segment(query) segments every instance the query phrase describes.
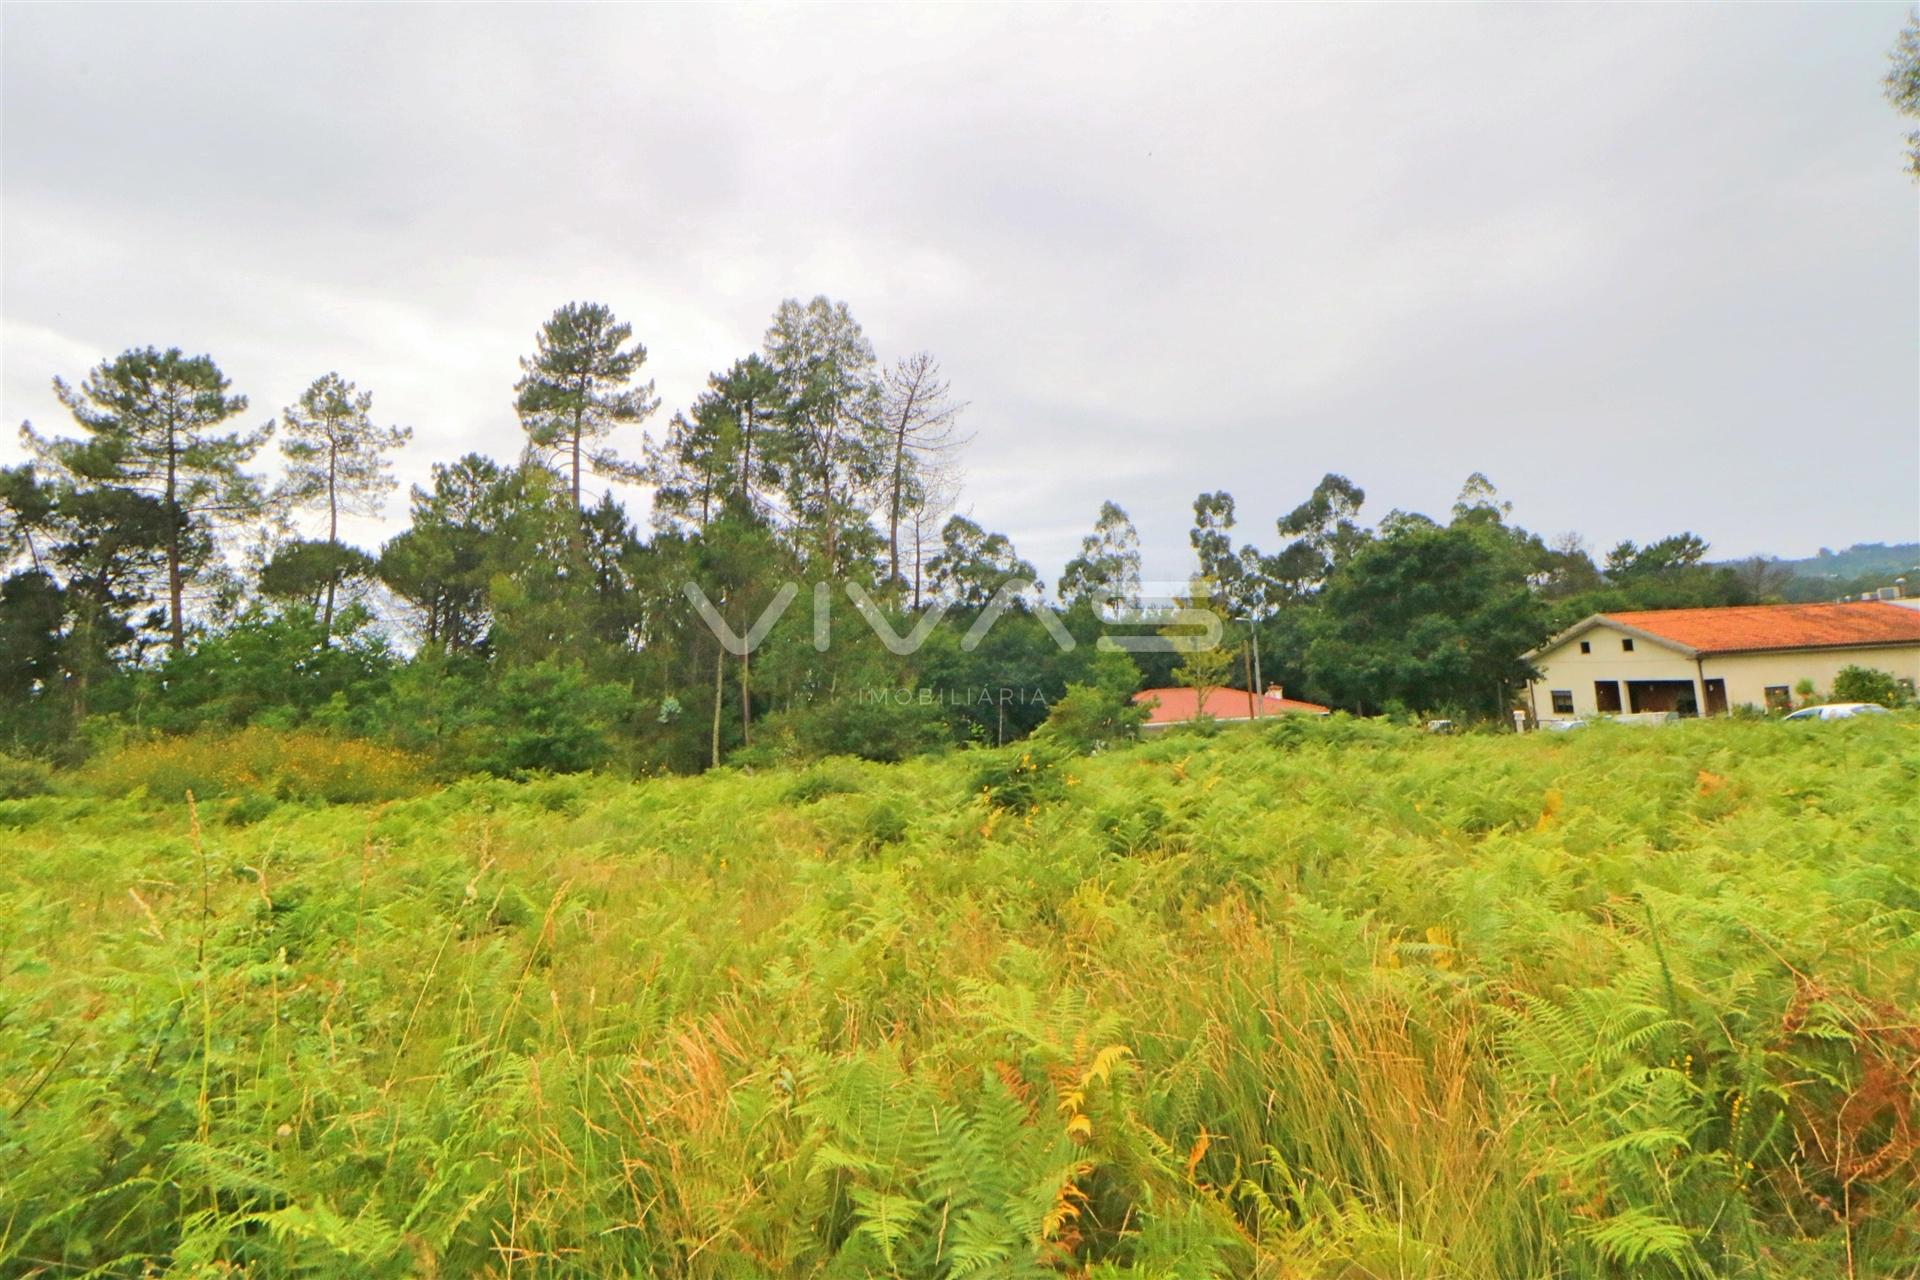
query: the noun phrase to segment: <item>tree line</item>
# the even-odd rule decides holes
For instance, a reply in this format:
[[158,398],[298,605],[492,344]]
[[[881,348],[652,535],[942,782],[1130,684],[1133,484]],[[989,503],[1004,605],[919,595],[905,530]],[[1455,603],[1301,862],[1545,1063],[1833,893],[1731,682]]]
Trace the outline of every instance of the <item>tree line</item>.
[[[376,737],[438,758],[450,769],[504,772],[613,766],[646,772],[834,753],[889,759],[964,742],[1002,743],[1032,732],[1053,713],[1095,733],[1124,730],[1126,698],[1143,684],[1272,685],[1349,710],[1501,718],[1527,673],[1522,654],[1559,626],[1598,609],[1749,602],[1763,584],[1704,562],[1706,543],[1686,532],[1593,558],[1575,537],[1548,541],[1515,525],[1491,483],[1476,473],[1444,519],[1395,510],[1368,524],[1363,489],[1341,475],[1324,476],[1294,509],[1270,519],[1270,551],[1246,540],[1231,493],[1201,493],[1194,503],[1195,588],[1224,619],[1221,647],[1203,655],[1115,652],[1097,642],[1140,596],[1140,537],[1120,504],[1103,503],[1079,551],[1050,589],[1009,538],[958,512],[965,406],[924,351],[883,363],[844,302],[781,302],[758,350],[731,362],[655,434],[645,425],[661,408],[632,328],[601,303],[566,304],[540,327],[511,392],[526,442],[511,461],[471,454],[432,464],[430,482],[411,489],[407,526],[372,553],[342,539],[342,516],[378,512],[410,428],[381,421],[371,392],[329,371],[264,425],[240,425],[250,406],[210,356],[154,347],[126,351],[54,390],[72,421],[62,434],[21,426],[31,460],[0,473],[0,746],[71,759],[119,736],[260,723]],[[789,582],[852,584],[881,628],[865,626],[842,596],[830,645],[816,644],[816,609],[787,608],[750,652],[733,652],[718,631],[745,636]],[[608,489],[590,501],[593,479],[647,485],[653,497],[644,525]],[[887,643],[937,604],[950,619],[908,654]],[[271,443],[283,462],[275,484],[255,468]],[[692,581],[725,628],[711,627],[685,589]],[[966,626],[991,608],[999,619],[973,641]]]

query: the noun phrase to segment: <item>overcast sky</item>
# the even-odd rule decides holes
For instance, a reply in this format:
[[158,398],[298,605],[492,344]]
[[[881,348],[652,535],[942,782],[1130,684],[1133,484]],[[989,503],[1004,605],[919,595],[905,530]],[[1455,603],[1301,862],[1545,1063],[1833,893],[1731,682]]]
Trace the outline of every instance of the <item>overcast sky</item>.
[[653,429],[760,338],[779,299],[823,293],[848,302],[884,359],[931,349],[970,408],[965,510],[1010,535],[1050,581],[1108,497],[1140,524],[1151,575],[1184,573],[1193,495],[1224,487],[1239,500],[1242,536],[1272,550],[1273,523],[1331,469],[1362,484],[1374,519],[1394,506],[1443,514],[1469,471],[1488,472],[1530,529],[1582,532],[1596,548],[1691,527],[1725,556],[1920,538],[1920,190],[1902,172],[1904,123],[1880,96],[1904,6],[1031,8],[5,7],[0,128],[0,461],[19,457],[11,424],[67,425],[47,385],[136,344],[212,353],[263,421],[329,368],[374,391],[377,416],[415,427],[402,478],[470,449],[509,459],[520,446],[510,390],[537,326],[560,302],[597,299],[634,324],[665,405]]

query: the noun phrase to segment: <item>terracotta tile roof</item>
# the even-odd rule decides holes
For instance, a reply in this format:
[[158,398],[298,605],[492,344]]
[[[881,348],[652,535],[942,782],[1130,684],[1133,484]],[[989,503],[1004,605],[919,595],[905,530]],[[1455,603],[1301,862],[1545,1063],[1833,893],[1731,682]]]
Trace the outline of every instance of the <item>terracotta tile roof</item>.
[[[1265,696],[1254,696],[1243,690],[1228,688],[1209,690],[1205,712],[1217,720],[1247,720],[1296,713],[1328,715],[1330,709],[1319,704],[1284,697],[1272,689]],[[1194,720],[1199,715],[1197,690],[1185,686],[1144,690],[1134,695],[1132,701],[1137,705],[1151,704],[1147,725],[1166,725]]]
[[1843,603],[1625,611],[1599,615],[1600,619],[1653,636],[1702,654],[1881,645],[1920,644],[1920,611],[1884,602]]

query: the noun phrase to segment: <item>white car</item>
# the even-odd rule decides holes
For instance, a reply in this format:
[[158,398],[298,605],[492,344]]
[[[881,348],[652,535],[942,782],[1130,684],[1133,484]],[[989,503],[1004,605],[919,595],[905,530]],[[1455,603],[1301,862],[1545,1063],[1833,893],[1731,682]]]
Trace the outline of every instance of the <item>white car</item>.
[[1783,718],[1787,721],[1835,720],[1847,719],[1865,715],[1889,715],[1887,708],[1871,703],[1848,702],[1811,706],[1792,713]]

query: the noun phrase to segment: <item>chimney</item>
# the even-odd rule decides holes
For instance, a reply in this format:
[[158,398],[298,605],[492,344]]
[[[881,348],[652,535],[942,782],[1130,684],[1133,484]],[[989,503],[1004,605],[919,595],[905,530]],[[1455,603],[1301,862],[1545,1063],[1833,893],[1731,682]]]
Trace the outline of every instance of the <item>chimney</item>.
[[1276,699],[1284,699],[1283,687],[1280,683],[1274,682],[1268,685],[1265,696]]

